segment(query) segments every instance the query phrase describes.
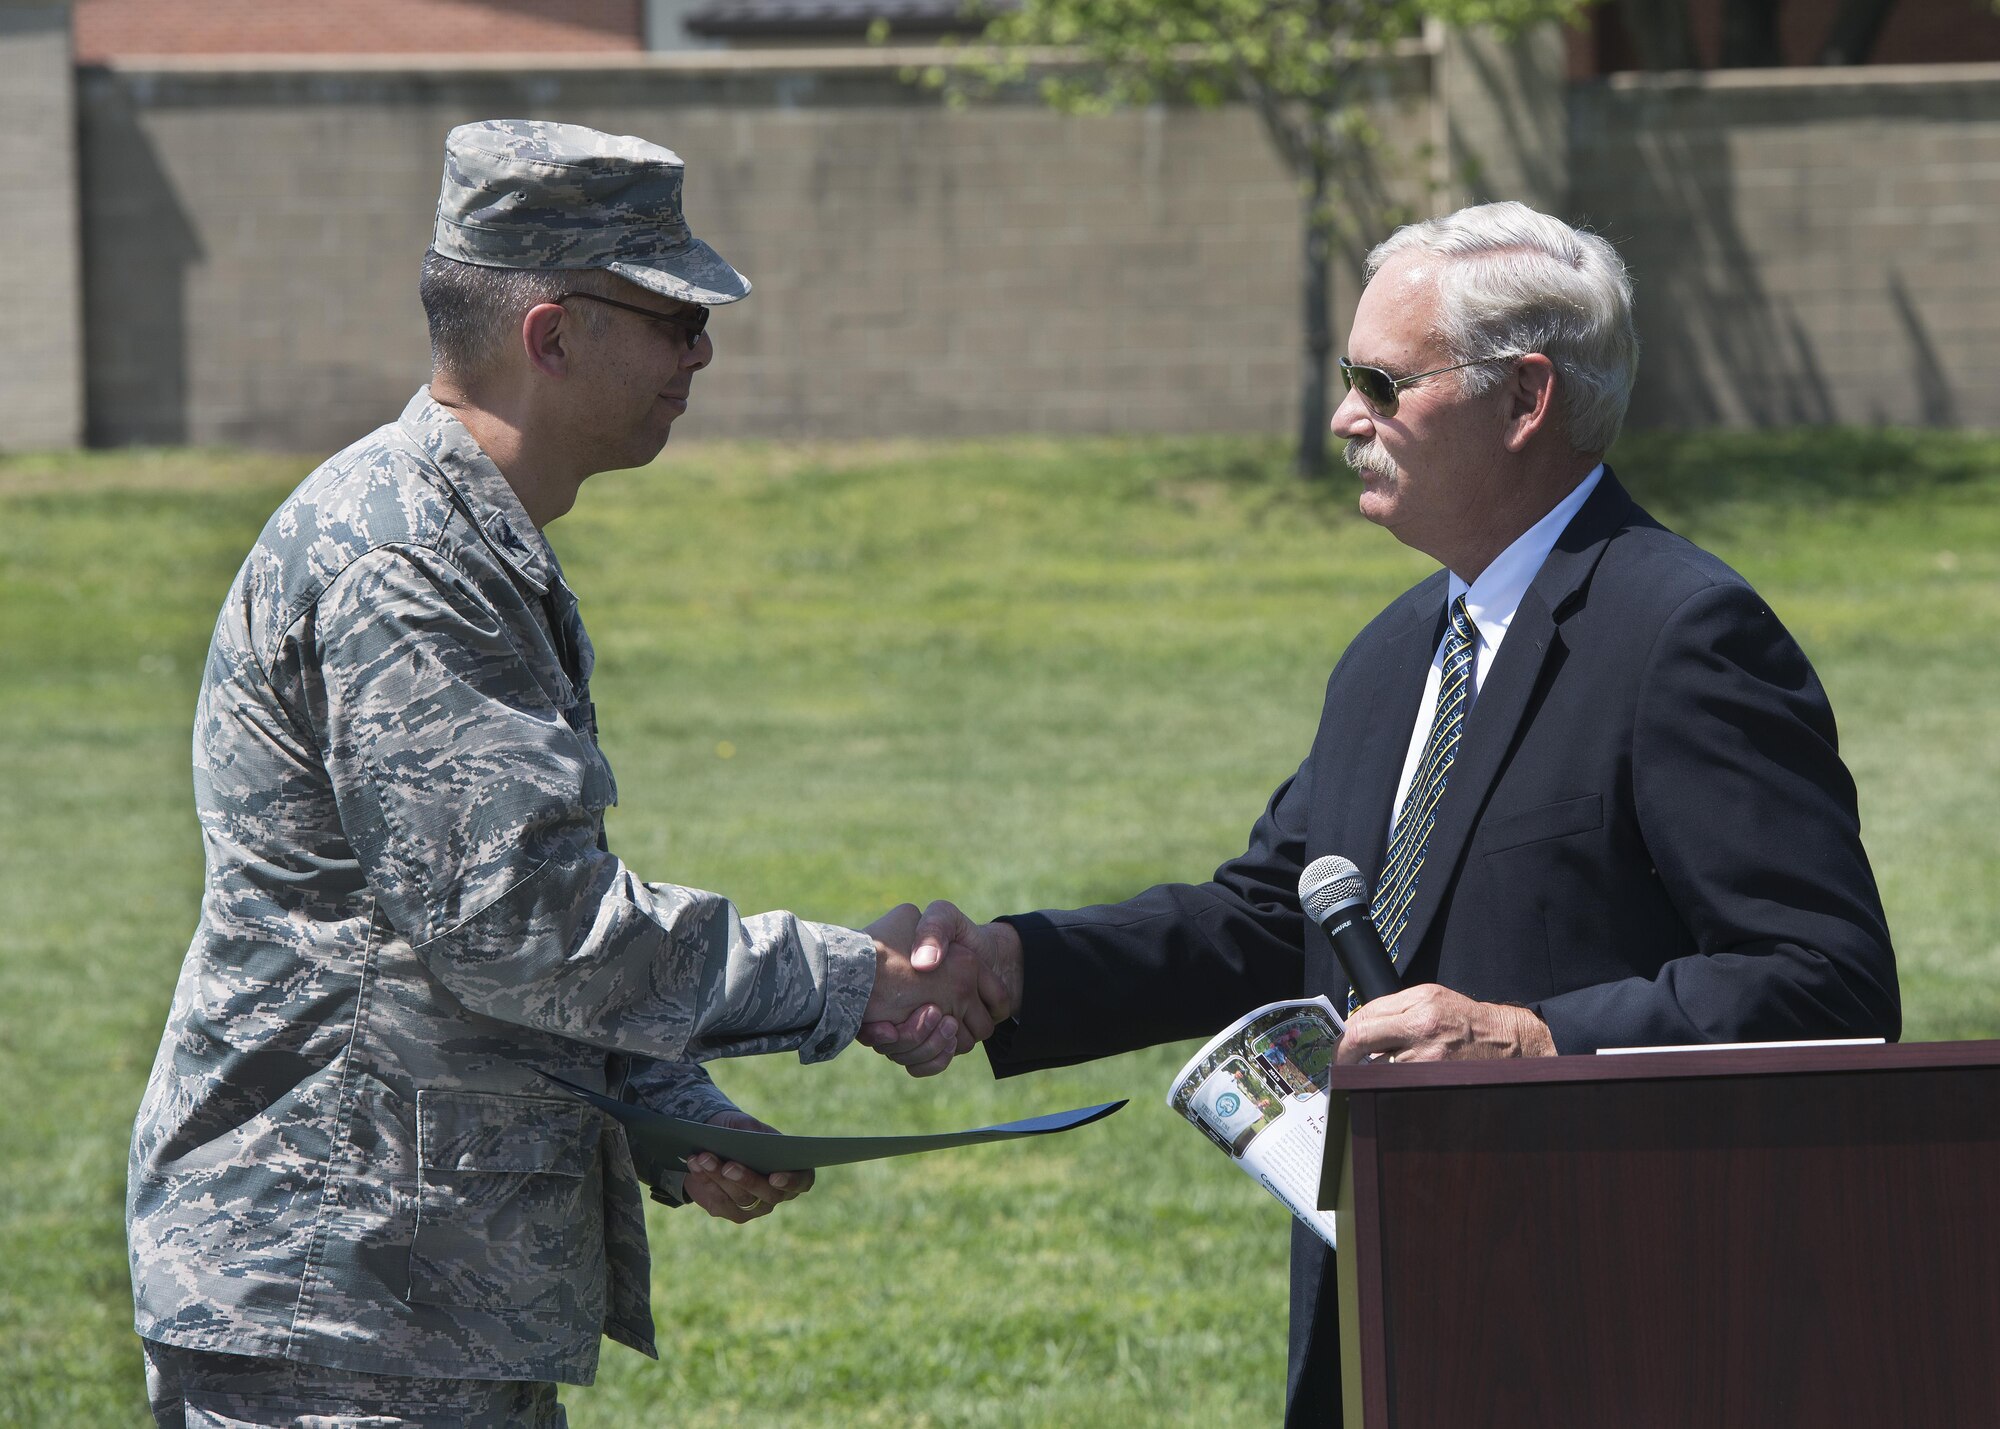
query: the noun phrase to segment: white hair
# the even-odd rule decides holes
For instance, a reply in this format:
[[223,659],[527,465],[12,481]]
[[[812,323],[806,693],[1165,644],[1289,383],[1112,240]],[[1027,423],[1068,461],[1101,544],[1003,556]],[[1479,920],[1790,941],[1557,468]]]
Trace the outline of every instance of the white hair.
[[[1632,289],[1626,267],[1609,242],[1512,200],[1464,208],[1455,213],[1400,228],[1368,254],[1364,278],[1371,280],[1390,259],[1413,251],[1441,259],[1436,275],[1438,336],[1454,361],[1471,361],[1488,355],[1538,353],[1549,357],[1557,372],[1557,409],[1574,450],[1600,454],[1614,443],[1625,415],[1637,369],[1639,345],[1632,318]],[[1501,374],[1494,365],[1481,365],[1457,373],[1463,391],[1475,395],[1499,383]]]

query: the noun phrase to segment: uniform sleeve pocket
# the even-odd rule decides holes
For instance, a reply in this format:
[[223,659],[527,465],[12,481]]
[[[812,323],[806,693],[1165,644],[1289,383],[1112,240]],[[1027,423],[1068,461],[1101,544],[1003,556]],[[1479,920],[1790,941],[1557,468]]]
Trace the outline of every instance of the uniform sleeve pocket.
[[1602,822],[1602,801],[1600,795],[1590,794],[1545,805],[1483,822],[1479,839],[1486,853],[1494,853],[1532,843],[1556,839],[1601,828]]
[[517,1313],[574,1295],[602,1279],[601,1176],[598,1170],[599,1115],[590,1108],[563,1100],[482,1093],[420,1090],[417,1097],[418,1211],[410,1264],[410,1301]]
[[581,795],[585,807],[595,814],[619,803],[615,777],[599,743],[594,702],[582,701],[561,706],[560,714],[585,748]]

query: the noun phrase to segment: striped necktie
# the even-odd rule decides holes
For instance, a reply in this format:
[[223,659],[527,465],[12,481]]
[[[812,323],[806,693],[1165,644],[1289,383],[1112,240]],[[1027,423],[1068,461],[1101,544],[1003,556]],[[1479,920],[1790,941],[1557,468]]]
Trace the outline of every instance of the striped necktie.
[[[1467,708],[1471,700],[1477,633],[1462,595],[1452,605],[1449,629],[1443,645],[1440,681],[1432,724],[1390,840],[1384,869],[1371,901],[1371,916],[1393,963],[1399,961],[1401,938],[1405,930],[1439,804],[1460,743]],[[1350,991],[1349,1012],[1357,1003]]]

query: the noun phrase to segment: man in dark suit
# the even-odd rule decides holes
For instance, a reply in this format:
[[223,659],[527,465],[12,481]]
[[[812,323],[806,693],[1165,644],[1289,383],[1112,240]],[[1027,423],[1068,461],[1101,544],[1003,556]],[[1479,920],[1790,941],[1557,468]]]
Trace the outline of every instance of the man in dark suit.
[[[1159,885],[1115,906],[1024,914],[977,926],[949,904],[932,905],[919,946],[971,945],[1011,988],[1014,1015],[988,1042],[995,1073],[1009,1075],[1211,1032],[1260,1002],[1348,991],[1345,976],[1298,906],[1299,871],[1325,853],[1351,857],[1375,891],[1372,910],[1404,986],[1354,1013],[1339,1056],[1411,1060],[1588,1052],[1606,1046],[1899,1034],[1895,963],[1826,696],[1800,648],[1740,575],[1647,517],[1600,462],[1621,422],[1637,362],[1628,277],[1610,245],[1518,204],[1492,204],[1402,229],[1373,253],[1342,368],[1350,388],[1332,423],[1362,481],[1361,512],[1445,567],[1393,603],[1354,639],[1333,672],[1313,748],[1255,825],[1246,851],[1201,885]],[[1339,1351],[1329,1252],[1314,1234],[1294,1229],[1288,1424],[1339,1419]],[[956,1025],[922,1012],[901,1026],[864,1029],[863,1038],[922,1074],[949,1063]]]

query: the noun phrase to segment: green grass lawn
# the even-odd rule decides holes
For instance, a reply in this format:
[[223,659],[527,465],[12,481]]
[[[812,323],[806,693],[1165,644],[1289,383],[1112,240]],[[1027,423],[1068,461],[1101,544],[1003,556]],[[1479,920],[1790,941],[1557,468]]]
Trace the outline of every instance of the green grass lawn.
[[[600,650],[595,693],[622,793],[613,844],[643,875],[729,891],[742,905],[860,923],[895,901],[951,895],[977,915],[1122,896],[1160,878],[1198,878],[1241,847],[1253,817],[1306,750],[1326,672],[1353,631],[1427,565],[1354,516],[1350,480],[1302,491],[1272,443],[1020,441],[975,444],[685,447],[646,471],[597,478],[554,535]],[[979,1057],[919,1084],[859,1049],[820,1069],[777,1058],[717,1068],[731,1094],[775,1124],[819,1130],[952,1128],[1124,1096],[1135,1104],[1108,1122],[1053,1141],[985,1147],[829,1173],[807,1202],[745,1229],[654,1211],[659,1364],[607,1345],[599,1383],[566,1396],[578,1427],[763,1421],[798,1425],[1265,1425],[1276,1421],[1283,1375],[1286,1215],[1160,1104],[1179,1046],[996,1085]],[[0,1409],[0,1424],[92,1426],[146,1421],[120,1226],[126,1139],[202,889],[187,751],[196,681],[218,601],[265,517],[310,462],[239,454],[170,453],[0,460]],[[1655,513],[1743,569],[1796,632],[1831,690],[1900,955],[1910,1039],[2000,1036],[2000,739],[2000,439],[1851,431],[1631,439],[1616,460]]]

